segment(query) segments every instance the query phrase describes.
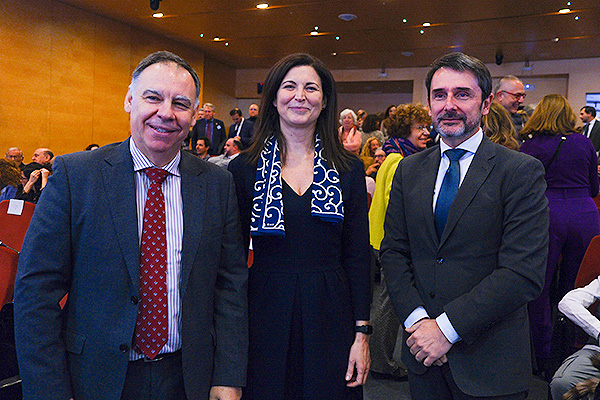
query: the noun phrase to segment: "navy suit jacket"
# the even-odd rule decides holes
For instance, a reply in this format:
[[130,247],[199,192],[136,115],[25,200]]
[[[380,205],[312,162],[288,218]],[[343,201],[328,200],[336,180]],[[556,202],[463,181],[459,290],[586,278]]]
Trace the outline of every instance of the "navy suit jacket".
[[[224,145],[227,139],[227,133],[223,121],[213,118],[214,123],[214,127],[211,140],[212,144],[208,152],[210,156],[220,155],[223,151]],[[192,129],[192,139],[191,143],[192,149],[195,153],[195,148],[198,138],[207,136],[206,133],[206,119],[199,119]]]
[[[394,177],[384,226],[385,236],[381,244],[380,254],[390,298],[402,323],[419,305],[425,308],[431,319],[445,312],[462,340],[455,343],[446,355],[455,382],[462,391],[472,396],[502,396],[528,390],[531,366],[527,303],[540,295],[544,282],[548,241],[548,213],[543,166],[538,160],[493,143],[484,136],[450,209],[445,229],[438,239],[433,212],[433,194],[440,161],[440,147],[436,146],[406,158],[400,162]],[[404,332],[402,359],[409,369],[417,374],[425,373],[426,367],[416,361],[406,345],[408,334]]]
[[[250,143],[254,128],[254,124],[246,119],[244,119],[239,133],[240,138],[242,145],[242,150],[248,148]],[[228,138],[232,138],[236,136],[235,128],[235,124],[232,124],[229,129],[229,133]]]
[[[106,146],[92,152],[83,152],[57,157],[54,170],[35,210],[22,250],[15,289],[15,330],[19,364],[25,399],[119,399],[123,388],[138,308],[139,284],[139,242],[133,165],[128,141]],[[247,270],[241,236],[234,185],[230,173],[182,151],[180,164],[184,225],[180,282],[182,357],[185,390],[189,399],[207,399],[210,387],[215,385],[244,386],[247,360]],[[68,292],[68,301],[62,312],[58,302]]]

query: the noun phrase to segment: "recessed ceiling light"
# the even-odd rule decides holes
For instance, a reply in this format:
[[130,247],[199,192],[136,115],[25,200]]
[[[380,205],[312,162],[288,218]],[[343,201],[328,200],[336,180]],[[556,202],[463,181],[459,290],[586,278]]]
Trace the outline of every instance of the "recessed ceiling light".
[[269,3],[260,3],[256,5],[256,8],[261,9],[267,9],[269,5],[267,4]]
[[225,42],[225,46],[228,46],[230,44],[227,42]]
[[202,33],[201,32],[200,37],[203,38],[204,34]]
[[312,36],[316,36],[320,34],[315,30],[315,31],[310,32],[311,37]]
[[421,25],[424,27],[429,27],[431,24],[428,22],[426,22]]
[[336,36],[336,40],[340,40],[340,36]]
[[579,20],[579,16],[575,16],[574,18],[575,20]]
[[403,23],[407,23],[407,19],[405,17],[402,21]]
[[215,36],[213,40],[216,41],[220,41],[220,39],[217,35],[216,38]]
[[421,29],[420,32],[420,34],[424,34],[424,30]]
[[157,12],[152,15],[155,18],[161,18],[165,15],[161,12]]
[[571,12],[570,8],[565,8],[561,9],[558,11],[560,14],[564,14],[569,13]]
[[333,51],[332,56],[337,56],[337,54],[338,53],[334,52]]
[[353,14],[346,13],[344,14],[337,15],[339,16],[337,17],[345,21],[350,21],[358,18],[357,17],[357,16]]
[[559,40],[559,38],[557,37],[551,40],[554,42],[558,42]]
[[314,29],[316,31],[318,31],[319,27],[317,26],[315,26]]
[[566,3],[567,6],[571,6],[571,2],[570,1]]

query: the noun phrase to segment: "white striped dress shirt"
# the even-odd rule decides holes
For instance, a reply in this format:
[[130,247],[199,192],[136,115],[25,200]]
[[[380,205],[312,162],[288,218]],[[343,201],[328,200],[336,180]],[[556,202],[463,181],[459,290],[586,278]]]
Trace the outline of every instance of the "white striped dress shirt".
[[[162,168],[170,173],[162,184],[162,189],[165,200],[167,250],[167,284],[168,324],[168,341],[158,354],[175,352],[181,348],[181,302],[179,289],[182,253],[183,225],[183,204],[181,188],[181,177],[179,169],[179,165],[182,153],[178,152],[174,159]],[[130,143],[130,151],[132,156],[135,174],[138,230],[138,239],[141,243],[144,212],[148,189],[151,183],[144,170],[155,166],[137,147],[131,138]],[[144,357],[132,349],[129,356],[129,360],[136,360]]]

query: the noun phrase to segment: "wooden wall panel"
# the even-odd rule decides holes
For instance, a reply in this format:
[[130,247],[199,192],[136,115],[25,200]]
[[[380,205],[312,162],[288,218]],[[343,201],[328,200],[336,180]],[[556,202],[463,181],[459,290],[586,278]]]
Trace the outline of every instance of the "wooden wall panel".
[[128,115],[124,112],[123,103],[132,72],[140,60],[153,51],[166,49],[181,55],[196,69],[202,82],[204,72],[204,54],[191,46],[96,15],[54,0],[13,0],[0,2],[0,49],[0,85],[3,95],[0,101],[0,157],[9,147],[18,146],[24,151],[25,161],[29,160],[34,150],[39,147],[49,147],[58,155],[82,150],[89,144],[95,142],[101,145],[124,140],[129,134]]

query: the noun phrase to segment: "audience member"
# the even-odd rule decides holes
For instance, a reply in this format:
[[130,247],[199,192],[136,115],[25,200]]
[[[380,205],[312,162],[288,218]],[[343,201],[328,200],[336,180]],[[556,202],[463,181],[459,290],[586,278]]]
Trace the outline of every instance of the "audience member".
[[[386,142],[387,146],[380,151],[388,154],[377,172],[375,192],[369,213],[369,224],[371,239],[371,244],[378,258],[381,240],[384,235],[384,221],[389,199],[394,174],[400,160],[425,149],[429,132],[426,127],[431,124],[431,119],[427,112],[422,105],[407,104],[398,106],[395,111],[384,121],[384,125],[391,137]],[[381,278],[381,285],[374,300],[374,316],[372,322],[375,329],[371,339],[372,363],[372,369],[375,378],[382,377],[398,378],[406,375],[406,369],[404,365],[393,358],[400,322],[394,311],[389,296],[384,272],[380,270]],[[379,259],[375,263],[380,266]]]
[[4,159],[0,159],[0,201],[12,199],[14,198],[17,192],[17,189],[21,182],[21,170],[15,166],[13,161],[11,161]]
[[31,163],[27,164],[21,172],[21,184],[18,186],[16,194],[14,198],[27,201],[33,203],[37,203],[42,191],[46,186],[48,177],[51,174],[52,168],[49,163],[42,165],[36,162]]
[[207,161],[211,157],[208,153],[211,146],[211,144],[210,140],[206,137],[201,137],[197,139],[196,148],[196,155],[203,160]]
[[226,169],[231,161],[238,156],[240,152],[241,144],[239,140],[235,138],[229,138],[226,142],[224,149],[224,153],[218,156],[210,157],[208,161]]
[[357,116],[357,125],[359,130],[362,131],[362,125],[364,121],[364,120],[368,114],[367,113],[365,110],[359,109],[356,114]]
[[396,111],[396,105],[392,104],[391,103],[386,109],[381,116],[380,130],[384,133],[383,134],[387,139],[388,134],[384,125],[384,121],[392,114]]
[[[232,179],[230,175],[181,150],[181,144],[196,119],[200,80],[189,64],[174,54],[162,50],[145,57],[134,71],[123,105],[130,119],[130,137],[123,142],[112,144],[90,152],[80,152],[58,157],[54,174],[37,206],[27,233],[20,258],[15,288],[15,336],[24,399],[216,399],[239,400],[246,377],[247,353],[247,266],[245,262]],[[59,302],[67,293],[69,298],[62,311]]]
[[386,154],[380,146],[375,152],[373,157],[374,161],[365,171],[365,175],[370,177],[376,180],[379,169],[385,160],[386,158]]
[[97,144],[91,144],[87,146],[85,150],[88,151],[90,151],[98,149],[100,146]]
[[7,150],[5,157],[7,160],[13,162],[15,166],[19,167],[22,171],[25,165],[23,162],[24,157],[23,156],[23,152],[17,147],[12,147]]
[[191,143],[196,144],[199,137],[208,137],[212,144],[209,153],[212,156],[218,155],[222,153],[225,142],[227,138],[227,135],[223,121],[213,118],[216,110],[213,104],[209,103],[205,103],[203,107],[204,113],[204,118],[197,121],[197,123],[192,127]]
[[339,122],[341,125],[338,131],[340,139],[345,149],[353,153],[358,155],[361,147],[361,132],[357,128],[357,118],[355,112],[349,109],[344,109],[340,114]]
[[361,141],[361,147],[365,144],[367,139],[373,136],[377,137],[380,143],[384,143],[386,139],[381,131],[380,132],[381,118],[376,114],[370,114],[366,116],[362,126]]
[[597,153],[600,152],[600,123],[596,117],[596,111],[594,107],[589,106],[581,107],[580,114],[580,119],[584,124],[582,134],[587,137],[591,140]]
[[384,224],[385,236],[381,243],[380,256],[389,295],[405,331],[401,358],[408,369],[409,389],[414,399],[465,399],[493,397],[500,399],[525,399],[530,385],[531,366],[526,304],[540,294],[548,241],[548,212],[544,189],[543,166],[534,158],[493,143],[484,135],[480,127],[481,117],[488,112],[493,97],[491,76],[485,64],[479,60],[461,53],[452,53],[435,60],[426,78],[429,110],[434,127],[441,137],[439,145],[410,156],[400,162],[394,177]]
[[532,336],[539,373],[549,379],[552,372],[548,363],[550,356],[553,326],[550,299],[551,284],[560,266],[558,290],[558,299],[573,288],[578,269],[585,252],[592,238],[600,233],[600,217],[593,199],[599,192],[599,183],[597,173],[597,157],[590,139],[582,135],[574,134],[576,115],[564,97],[557,94],[545,95],[538,105],[529,121],[521,131],[521,135],[525,140],[521,147],[521,152],[534,156],[542,162],[546,170],[545,177],[547,185],[546,196],[549,200],[550,218],[549,235],[550,239],[544,287],[540,296],[530,303],[529,310]]
[[374,156],[377,149],[381,147],[382,143],[376,138],[378,137],[373,136],[368,139],[364,145],[359,156],[359,157],[363,162],[365,170],[374,162]]
[[564,394],[581,381],[591,378],[600,378],[599,369],[592,365],[590,358],[600,354],[599,340],[600,336],[600,307],[595,308],[593,315],[588,308],[600,299],[600,276],[584,287],[575,289],[568,292],[558,305],[559,311],[581,328],[589,335],[589,340],[584,347],[565,359],[554,375],[550,384],[550,390],[553,400],[562,400]]
[[519,143],[517,140],[517,134],[508,112],[504,107],[497,103],[492,103],[488,114],[482,117],[482,128],[485,135],[493,142],[504,146],[510,149],[518,151],[519,149]]
[[250,143],[254,127],[253,123],[243,118],[241,110],[239,108],[235,108],[230,111],[230,115],[234,123],[230,126],[229,131],[229,138],[237,137],[241,144],[241,148],[242,150],[248,147]]
[[52,164],[54,156],[53,152],[50,149],[46,148],[39,148],[34,151],[34,153],[32,157],[32,161],[43,166]]
[[399,105],[396,109],[383,123],[386,130],[390,137],[385,142],[382,147],[386,154],[395,153],[399,153],[404,157],[418,152],[426,148],[429,137],[429,128],[431,120],[426,109],[421,105],[406,104],[408,105]]
[[249,121],[254,124],[256,124],[257,117],[259,113],[259,106],[256,104],[251,104],[249,107],[248,113],[249,115],[248,121]]
[[514,75],[507,75],[500,79],[494,89],[494,101],[502,105],[510,114],[517,133],[519,133],[524,125],[523,117],[518,111],[525,99],[526,95],[522,81]]

